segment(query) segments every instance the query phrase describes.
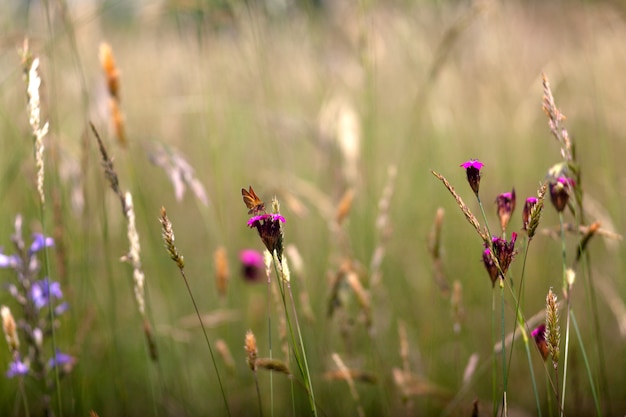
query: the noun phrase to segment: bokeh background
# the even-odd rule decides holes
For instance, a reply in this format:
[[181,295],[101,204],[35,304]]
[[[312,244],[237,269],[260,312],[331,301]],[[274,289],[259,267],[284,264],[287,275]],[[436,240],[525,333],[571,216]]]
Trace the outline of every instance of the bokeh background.
[[[209,315],[209,338],[224,341],[235,361],[234,369],[217,359],[233,415],[259,414],[253,375],[246,365],[243,344],[246,329],[255,331],[261,355],[268,355],[267,311],[273,315],[273,340],[278,345],[279,310],[263,285],[243,281],[238,253],[245,248],[263,249],[256,232],[245,226],[248,216],[239,191],[250,184],[267,204],[276,195],[286,220],[284,240],[301,254],[303,267],[294,272],[294,292],[307,295],[311,310],[298,306],[318,403],[324,415],[355,415],[356,406],[345,381],[330,380],[326,373],[337,368],[330,355],[337,351],[349,367],[376,375],[376,382],[356,382],[366,415],[469,414],[476,398],[485,416],[491,411],[491,285],[481,261],[482,242],[431,170],[444,174],[476,214],[480,212],[459,164],[473,157],[485,163],[480,191],[490,223],[496,225],[494,197],[515,187],[519,204],[509,229],[521,230],[521,201],[535,193],[552,165],[561,161],[559,144],[551,135],[542,106],[541,72],[546,74],[576,147],[588,220],[598,220],[607,231],[623,233],[626,176],[620,167],[626,146],[623,124],[626,99],[626,10],[620,2],[602,1],[210,1],[166,1],[13,1],[0,4],[0,243],[9,254],[15,215],[23,215],[25,234],[42,230],[19,49],[28,37],[31,52],[41,60],[43,116],[51,122],[47,143],[45,233],[57,237],[49,274],[62,284],[70,310],[60,319],[58,346],[78,359],[74,370],[61,381],[64,415],[86,415],[93,409],[101,416],[144,415],[225,415],[213,366],[183,281],[163,248],[158,218],[161,205],[167,208],[200,311]],[[590,242],[588,263],[579,269],[572,297],[605,415],[623,415],[626,409],[625,380],[624,248],[620,240],[597,237]],[[148,309],[159,353],[158,363],[150,361],[133,294],[131,267],[118,261],[128,250],[125,220],[105,177],[89,121],[95,124],[114,162],[122,190],[133,193],[146,280]],[[541,312],[550,286],[561,296],[561,242],[542,232],[532,243],[526,263],[525,316]],[[111,122],[105,78],[98,56],[101,42],[110,44],[120,73],[120,92],[127,146],[120,145]],[[358,301],[349,288],[342,288],[342,306],[327,315],[332,279],[347,258],[354,264],[371,300],[371,327],[366,326]],[[511,413],[537,414],[522,343],[514,343],[508,397]],[[462,287],[462,315],[455,315],[450,298],[435,281],[427,242],[439,206],[445,210],[441,241],[443,271],[450,288],[456,280]],[[577,342],[572,341],[566,414],[594,413],[591,392]],[[207,205],[189,187],[179,199],[165,170],[153,163],[164,153],[184,158],[207,193]],[[275,375],[275,415],[308,414],[306,395],[296,383],[294,410],[289,380]],[[410,368],[420,382],[407,397],[393,379],[393,368],[402,369],[398,326],[406,328]],[[0,378],[1,415],[24,415],[16,379]],[[231,275],[225,297],[216,290],[214,252],[225,248]],[[531,352],[544,412],[550,407],[544,364],[536,351]],[[350,213],[339,227],[334,219],[340,202],[349,189],[354,193]],[[25,380],[32,414],[37,414],[40,389],[37,382]],[[557,230],[559,217],[548,203],[539,228]],[[259,373],[265,415],[269,414],[269,376]],[[467,382],[462,377],[472,354],[478,355],[478,366]],[[507,299],[506,331],[513,330],[514,305]],[[578,239],[568,235],[568,263],[573,259]],[[521,274],[522,255],[510,268],[516,284]],[[3,373],[12,358],[0,347],[0,369]],[[11,296],[3,289],[0,301],[18,311]],[[378,247],[385,248],[379,270],[373,260]],[[10,271],[0,271],[1,282],[13,280]],[[378,205],[388,187],[387,209]]]

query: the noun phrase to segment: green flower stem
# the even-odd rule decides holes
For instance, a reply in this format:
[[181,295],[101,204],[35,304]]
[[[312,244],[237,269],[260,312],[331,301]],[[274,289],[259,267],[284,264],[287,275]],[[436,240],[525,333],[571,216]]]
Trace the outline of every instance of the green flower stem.
[[[271,281],[269,272],[267,272],[267,312],[268,334],[269,356],[270,359],[273,359],[272,340],[271,309]],[[273,372],[271,369],[269,374],[270,384],[270,413],[271,417],[275,416],[274,415],[274,391],[273,376]],[[257,390],[260,400],[260,393],[258,389],[258,379],[255,371],[255,379],[257,382]],[[262,409],[260,407],[260,412],[262,413]]]
[[504,313],[505,309],[504,288],[504,276],[500,280],[501,309],[501,338],[502,348],[501,352],[502,356],[502,362],[503,384],[503,406],[504,416],[508,415],[507,414],[507,404],[506,400],[507,386],[507,373],[506,358],[505,339],[505,317]]
[[279,269],[276,257],[274,257],[274,267],[276,275],[278,278],[278,286],[280,290],[290,335],[292,341],[294,356],[300,372],[303,377],[312,413],[314,417],[317,417],[317,410],[306,354],[306,350],[303,341],[297,316],[290,284],[287,281],[287,287],[289,292],[299,343],[302,352],[299,351],[295,336],[291,319],[288,310],[283,283],[282,275]]
[[567,280],[566,253],[564,220],[563,212],[559,212],[560,230],[561,234],[562,252],[563,283],[563,291],[566,297],[567,307],[566,334],[565,332],[565,352],[563,366],[563,377],[560,406],[560,411],[559,415],[562,417],[564,415],[565,397],[567,382],[568,359],[569,353],[570,327],[571,304],[570,295],[570,286]]
[[[492,390],[493,416],[496,417],[498,408],[497,393],[497,361],[495,352],[492,352]],[[496,336],[495,325],[495,287],[492,291],[492,305],[491,324],[492,342],[492,346],[495,345]]]
[[[541,417],[541,409],[532,362],[530,354],[529,341],[528,334],[526,330],[526,323],[521,310],[523,304],[525,268],[531,239],[525,238],[526,242],[524,252],[524,256],[522,265],[522,269],[518,294],[516,298],[512,287],[511,292],[514,299],[516,307],[515,314],[523,340],[527,356],[533,389],[537,407],[538,416]],[[510,370],[513,352],[513,343],[511,345],[509,356],[509,368]],[[513,341],[515,340],[515,334],[518,326],[515,326],[513,330]]]

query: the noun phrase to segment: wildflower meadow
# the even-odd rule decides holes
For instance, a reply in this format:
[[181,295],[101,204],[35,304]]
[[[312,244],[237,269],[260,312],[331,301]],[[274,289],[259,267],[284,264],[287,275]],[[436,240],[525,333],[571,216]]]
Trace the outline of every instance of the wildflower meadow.
[[626,189],[622,157],[626,154],[625,6],[613,1],[327,1],[323,0],[187,1],[6,1],[0,5],[0,208],[0,306],[3,340],[0,344],[0,416],[622,416],[626,414],[626,254],[623,241]]

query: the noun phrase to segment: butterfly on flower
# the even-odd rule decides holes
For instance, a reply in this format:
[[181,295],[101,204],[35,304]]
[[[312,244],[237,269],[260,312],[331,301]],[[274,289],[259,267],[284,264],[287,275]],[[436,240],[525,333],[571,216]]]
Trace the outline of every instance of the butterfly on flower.
[[242,194],[243,200],[249,210],[247,214],[253,214],[255,215],[262,212],[265,212],[265,205],[256,194],[251,186],[249,186],[249,190],[242,188],[241,192]]

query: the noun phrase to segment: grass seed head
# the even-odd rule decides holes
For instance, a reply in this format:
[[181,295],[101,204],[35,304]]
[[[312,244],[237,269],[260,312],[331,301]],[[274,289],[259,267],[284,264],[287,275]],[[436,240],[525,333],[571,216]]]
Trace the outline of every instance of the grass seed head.
[[258,355],[258,351],[257,346],[256,339],[252,331],[248,330],[245,337],[245,343],[244,347],[247,354],[247,363],[251,370],[256,371],[256,363]]

